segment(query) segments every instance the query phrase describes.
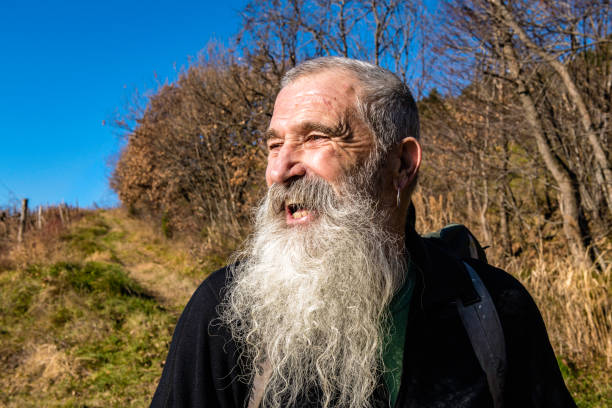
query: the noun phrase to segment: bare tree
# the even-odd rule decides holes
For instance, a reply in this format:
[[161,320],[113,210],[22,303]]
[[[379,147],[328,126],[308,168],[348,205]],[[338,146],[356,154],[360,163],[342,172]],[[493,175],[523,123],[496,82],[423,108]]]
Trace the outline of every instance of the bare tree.
[[366,60],[393,70],[404,80],[410,82],[418,93],[424,89],[424,68],[428,63],[426,33],[428,15],[422,1],[410,2],[395,0],[252,0],[243,11],[244,27],[239,37],[242,44],[260,48],[281,67],[293,66],[300,61],[317,56],[336,55]]
[[[565,234],[573,254],[578,260],[583,260],[588,252],[590,260],[597,260],[597,247],[593,247],[592,232],[586,218],[584,193],[598,188],[607,194],[606,169],[610,167],[606,157],[601,155],[602,142],[607,136],[593,134],[592,121],[587,127],[582,119],[581,133],[590,141],[587,145],[576,145],[568,134],[567,121],[560,122],[554,117],[560,113],[559,108],[545,105],[548,98],[559,89],[558,84],[548,84],[551,88],[536,80],[543,75],[558,77],[565,90],[564,96],[576,106],[580,104],[576,96],[581,97],[576,80],[569,75],[568,63],[580,53],[596,49],[604,40],[591,42],[583,49],[572,48],[564,49],[559,39],[568,34],[564,30],[568,27],[563,16],[551,15],[553,8],[534,11],[534,7],[549,3],[519,2],[513,3],[512,8],[498,0],[465,1],[445,2],[444,11],[448,18],[444,40],[450,55],[456,61],[462,58],[469,72],[475,72],[477,78],[488,76],[502,80],[514,87],[515,93],[536,144],[539,156],[557,184],[559,195],[558,201]],[[591,154],[595,157],[595,178],[601,183],[588,183],[589,177],[580,177],[587,169],[573,164],[576,156],[571,156],[577,149],[584,158]],[[581,18],[602,14],[592,3],[590,7],[581,7]],[[584,109],[578,107],[576,112],[584,120]],[[543,14],[543,10],[549,12],[544,20],[538,20]],[[528,34],[537,36],[537,40],[526,38]],[[543,21],[547,21],[546,25],[537,25]],[[590,99],[588,105],[595,105]]]
[[[416,91],[422,116],[422,131],[427,159],[421,175],[422,189],[437,200],[436,206],[450,210],[440,218],[477,224],[483,242],[500,247],[508,257],[544,242],[561,230],[575,258],[602,261],[595,244],[608,233],[612,217],[610,210],[609,159],[611,74],[609,5],[592,1],[576,2],[477,0],[445,1],[435,17],[430,16],[423,3],[394,0],[252,0],[243,11],[243,29],[238,35],[236,51],[212,49],[182,73],[175,83],[163,85],[149,100],[145,109],[137,110],[133,127],[126,128],[127,144],[116,166],[113,184],[124,204],[143,209],[180,230],[207,236],[214,232],[235,242],[244,234],[250,209],[260,192],[265,152],[259,139],[268,123],[280,79],[287,70],[307,58],[323,55],[336,55],[364,59],[393,70]],[[435,61],[431,48],[448,60]],[[444,94],[431,91],[435,82]]]
[[127,131],[127,144],[117,164],[112,184],[125,204],[145,209],[167,225],[169,220],[180,230],[208,231],[213,224],[227,236],[238,238],[245,233],[246,218],[260,188],[259,174],[263,172],[264,152],[260,143],[261,135],[268,123],[280,78],[286,70],[307,57],[333,54],[366,59],[394,69],[405,78],[418,75],[413,59],[423,48],[418,28],[424,23],[423,11],[414,4],[397,0],[320,0],[314,1],[292,0],[254,0],[243,10],[244,28],[238,37],[240,52],[209,50],[208,54],[183,72],[175,83],[163,85],[149,101],[147,108],[136,117],[135,126]]
[[[517,38],[529,53],[538,58],[553,69],[562,81],[568,96],[575,106],[587,140],[593,150],[595,162],[598,167],[597,173],[609,207],[612,212],[612,170],[604,146],[605,142],[596,133],[597,128],[601,129],[605,117],[601,115],[597,126],[594,122],[582,92],[570,74],[568,66],[562,59],[566,55],[573,57],[579,49],[577,43],[583,42],[583,49],[595,47],[603,43],[610,44],[610,1],[583,2],[568,1],[527,3],[517,2],[513,8],[500,0],[486,0],[491,7],[490,17],[498,24],[513,32]],[[535,6],[537,10],[530,10]]]

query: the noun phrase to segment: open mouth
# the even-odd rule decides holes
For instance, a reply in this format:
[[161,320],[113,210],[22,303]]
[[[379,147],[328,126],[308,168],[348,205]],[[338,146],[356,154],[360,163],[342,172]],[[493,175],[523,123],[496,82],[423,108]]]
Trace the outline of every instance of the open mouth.
[[285,206],[285,210],[287,217],[287,223],[291,224],[308,222],[312,217],[313,210],[309,209],[300,203],[287,203]]

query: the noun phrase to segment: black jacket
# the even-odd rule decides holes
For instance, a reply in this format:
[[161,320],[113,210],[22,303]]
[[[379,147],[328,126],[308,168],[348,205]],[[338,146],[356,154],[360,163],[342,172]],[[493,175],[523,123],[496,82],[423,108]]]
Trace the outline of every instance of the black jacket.
[[[417,266],[417,281],[410,309],[406,335],[402,379],[396,407],[432,408],[437,407],[493,407],[485,375],[480,367],[457,311],[455,302],[462,292],[471,288],[469,281],[460,264],[430,240],[422,239],[413,231],[408,231],[406,243],[413,261]],[[217,316],[216,309],[223,296],[229,275],[227,267],[215,272],[204,281],[196,291],[183,312],[176,327],[161,379],[152,403],[151,407],[246,407],[250,386],[240,379],[242,374],[238,360],[237,348],[226,328],[212,323]],[[470,263],[479,274],[495,303],[504,332],[507,355],[505,407],[576,407],[563,381],[540,314],[533,300],[521,284],[502,270],[475,261]],[[386,391],[381,384],[375,395],[381,406],[388,406]]]

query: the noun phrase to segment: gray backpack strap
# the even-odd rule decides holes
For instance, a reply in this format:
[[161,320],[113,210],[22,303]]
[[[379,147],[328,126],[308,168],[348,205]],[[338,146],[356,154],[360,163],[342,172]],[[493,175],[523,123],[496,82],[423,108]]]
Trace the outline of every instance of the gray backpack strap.
[[479,276],[471,266],[463,262],[471,278],[473,285],[481,300],[465,307],[460,297],[457,302],[458,311],[480,365],[486,375],[488,384],[493,400],[495,408],[503,408],[503,401],[506,365],[506,355],[504,335],[503,330],[495,306],[489,293]]

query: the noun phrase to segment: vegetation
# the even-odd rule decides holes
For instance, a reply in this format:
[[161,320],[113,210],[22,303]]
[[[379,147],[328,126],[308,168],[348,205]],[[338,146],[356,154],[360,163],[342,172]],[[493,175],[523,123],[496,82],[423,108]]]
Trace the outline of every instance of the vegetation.
[[418,192],[413,198],[417,211],[417,231],[424,232],[438,229],[448,222],[461,222],[469,226],[487,247],[489,260],[523,280],[540,305],[553,343],[573,389],[588,397],[578,398],[584,406],[603,405],[611,398],[606,374],[612,366],[611,273],[612,235],[610,141],[612,25],[609,2],[460,0],[438,2],[437,9],[428,12],[425,3],[393,1],[282,1],[252,0],[243,12],[244,26],[233,49],[211,48],[175,81],[152,96],[144,112],[124,120],[126,146],[116,166],[112,184],[122,201],[143,217],[148,217],[179,239],[191,239],[201,257],[230,252],[249,233],[250,209],[262,193],[266,152],[261,137],[267,126],[281,75],[306,58],[322,55],[338,55],[365,59],[393,70],[413,88],[419,103],[424,158]]
[[[216,255],[197,261],[189,241],[165,238],[161,230],[131,216],[124,209],[81,212],[78,221],[44,236],[30,230],[23,245],[14,245],[0,255],[0,405],[10,407],[67,407],[148,406],[161,372],[176,320],[191,294],[204,277],[223,263],[223,257]],[[546,259],[542,257],[534,270],[523,264],[513,264],[510,268],[528,287],[542,311],[566,382],[580,407],[607,407],[612,397],[609,374],[610,342],[610,269],[603,274],[576,267],[567,259]],[[452,215],[431,200],[431,205],[419,213],[418,224],[424,229]],[[417,194],[417,206],[423,197]]]
[[432,2],[376,1],[251,0],[243,12],[243,27],[231,49],[213,44],[172,83],[163,85],[147,100],[144,109],[134,107],[116,123],[124,130],[125,146],[116,163],[111,184],[120,197],[125,210],[72,211],[46,210],[44,225],[35,225],[32,216],[23,244],[16,244],[15,213],[0,211],[0,404],[11,406],[68,406],[147,405],[153,392],[176,318],[199,281],[224,261],[249,232],[251,209],[262,194],[266,151],[261,139],[269,120],[282,74],[303,60],[320,54],[363,58],[393,70],[411,86],[418,100],[424,156],[419,188],[413,198],[417,211],[417,231],[437,230],[448,222],[462,222],[470,227],[488,248],[488,260],[518,277],[529,289],[541,309],[565,379],[580,407],[606,407],[612,400],[609,371],[612,366],[612,192],[610,159],[612,74],[610,2],[465,0],[439,1],[435,10],[426,10]]
[[207,273],[219,265],[202,265],[192,260],[186,247],[176,243],[168,243],[162,235],[154,232],[145,223],[128,218],[121,210],[98,210],[85,212],[69,227],[58,229],[55,235],[44,239],[32,230],[23,245],[16,245],[0,255],[0,365],[0,405],[10,407],[67,406],[105,407],[110,406],[145,406],[149,404],[158,381],[176,320],[191,293]]
[[597,1],[575,2],[514,2],[508,5],[497,0],[440,1],[437,9],[429,12],[423,3],[396,1],[282,1],[252,0],[243,12],[244,24],[233,49],[212,46],[171,84],[165,85],[150,98],[145,109],[121,119],[126,145],[115,167],[112,185],[125,205],[164,224],[165,230],[201,237],[204,253],[219,246],[234,247],[248,232],[250,209],[263,192],[262,172],[266,153],[261,137],[268,124],[282,73],[307,58],[326,54],[362,58],[387,67],[407,81],[419,100],[424,157],[421,186],[425,196],[450,198],[461,221],[475,228],[484,243],[494,248],[501,265],[521,255],[534,259],[542,244],[571,253],[574,260],[606,270],[610,257],[610,228],[612,224],[611,166],[609,154],[611,97],[611,38],[610,4]]

